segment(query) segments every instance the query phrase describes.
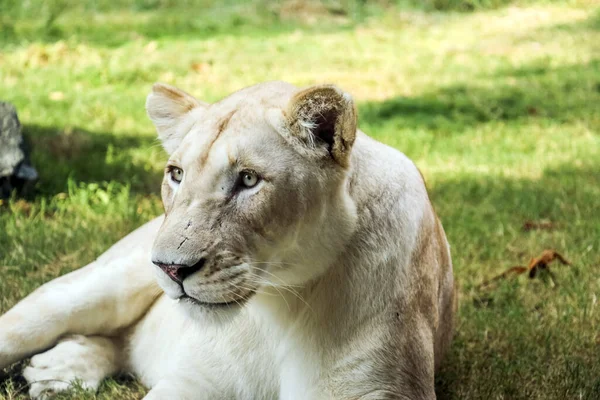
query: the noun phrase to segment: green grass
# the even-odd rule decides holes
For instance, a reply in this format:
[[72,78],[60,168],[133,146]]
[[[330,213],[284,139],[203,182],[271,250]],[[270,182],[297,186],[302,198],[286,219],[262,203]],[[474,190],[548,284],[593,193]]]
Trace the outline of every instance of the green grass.
[[[510,6],[464,13],[423,11],[384,3],[327,2],[325,8],[281,2],[258,10],[232,4],[196,14],[163,2],[124,2],[125,8],[115,9],[100,1],[97,10],[65,8],[47,25],[47,10],[37,16],[13,6],[15,18],[4,16],[0,49],[0,99],[14,102],[34,150],[32,159],[42,175],[35,197],[4,202],[0,207],[0,313],[44,282],[90,261],[120,237],[162,211],[158,193],[164,156],[144,111],[144,99],[153,82],[161,80],[181,87],[210,102],[242,87],[265,80],[282,79],[300,85],[333,81],[353,93],[358,103],[362,130],[397,148],[416,161],[426,177],[431,196],[451,243],[460,299],[456,338],[436,382],[440,399],[600,399],[600,314],[597,296],[600,292],[600,6],[596,1],[514,2]],[[548,247],[563,253],[574,265],[553,267],[554,281],[547,273],[534,281],[523,276],[484,290],[478,284],[514,265],[522,265]],[[145,391],[134,381],[124,377],[104,383],[97,398],[140,398]],[[27,390],[16,365],[0,381],[0,399],[22,399]],[[551,220],[553,229],[524,231],[525,221]],[[79,389],[60,398],[95,398]]]

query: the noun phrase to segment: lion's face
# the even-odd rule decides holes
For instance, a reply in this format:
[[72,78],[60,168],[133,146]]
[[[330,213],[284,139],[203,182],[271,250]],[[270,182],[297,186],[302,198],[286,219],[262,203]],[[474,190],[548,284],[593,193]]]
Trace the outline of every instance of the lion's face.
[[345,190],[350,152],[356,129],[354,108],[350,97],[332,86],[317,87],[299,91],[290,85],[274,82],[248,88],[212,105],[204,105],[182,91],[165,85],[155,85],[147,100],[147,109],[170,156],[162,185],[162,195],[166,217],[154,244],[152,259],[157,266],[159,284],[169,296],[211,309],[242,305],[264,286],[300,285],[323,272],[333,257],[315,252],[337,254],[354,227],[354,210]]

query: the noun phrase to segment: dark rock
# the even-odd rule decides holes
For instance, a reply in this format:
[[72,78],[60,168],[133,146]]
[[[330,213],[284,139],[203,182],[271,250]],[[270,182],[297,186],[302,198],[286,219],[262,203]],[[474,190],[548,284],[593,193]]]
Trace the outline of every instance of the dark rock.
[[21,126],[14,106],[8,103],[0,102],[0,198],[7,198],[14,189],[21,191],[28,190],[38,178],[38,174],[31,164],[25,142],[21,132]]

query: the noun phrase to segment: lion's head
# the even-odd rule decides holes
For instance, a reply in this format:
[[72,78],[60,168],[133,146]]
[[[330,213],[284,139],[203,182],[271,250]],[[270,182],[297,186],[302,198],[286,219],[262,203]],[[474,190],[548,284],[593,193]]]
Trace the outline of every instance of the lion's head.
[[356,211],[348,192],[350,153],[356,134],[356,111],[350,96],[332,85],[316,86],[302,90],[282,82],[270,82],[243,89],[214,104],[202,103],[183,91],[163,84],[155,84],[147,100],[146,109],[169,156],[161,189],[166,216],[153,247],[152,260],[157,266],[159,283],[168,296],[210,309],[244,304],[264,286],[300,285],[324,272],[340,253],[355,228]]

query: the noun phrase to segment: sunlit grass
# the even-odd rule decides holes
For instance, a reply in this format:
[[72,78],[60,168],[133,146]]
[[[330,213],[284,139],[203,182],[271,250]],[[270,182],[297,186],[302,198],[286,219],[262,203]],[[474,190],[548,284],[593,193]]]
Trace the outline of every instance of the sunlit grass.
[[[287,20],[258,12],[229,26],[237,13],[223,7],[226,19],[211,32],[199,22],[216,18],[193,20],[187,15],[161,9],[97,12],[70,19],[78,10],[67,10],[54,22],[55,32],[40,33],[38,20],[24,18],[14,23],[14,31],[23,35],[7,37],[0,51],[0,98],[14,103],[34,149],[33,160],[42,175],[35,198],[5,201],[0,207],[0,313],[43,282],[91,261],[125,233],[161,212],[158,190],[164,156],[144,111],[145,96],[155,80],[177,85],[207,101],[214,101],[233,91],[257,82],[279,78],[300,85],[333,81],[352,93],[359,105],[361,130],[399,149],[415,160],[427,179],[432,199],[450,240],[461,297],[456,340],[438,379],[439,397],[457,399],[600,399],[600,319],[596,297],[600,291],[600,107],[600,13],[596,1],[531,3],[471,13],[433,13],[403,8],[370,9],[361,16],[318,9],[290,10],[303,17]],[[561,251],[574,265],[552,269],[557,280],[519,278],[482,293],[478,284],[514,265],[523,265],[547,247]],[[129,380],[110,381],[100,389],[100,398],[137,398],[144,392]],[[0,387],[0,399],[23,398],[17,365]],[[524,231],[524,222],[549,219],[552,230]],[[79,389],[64,398],[84,398]],[[167,17],[165,27],[155,23]]]

